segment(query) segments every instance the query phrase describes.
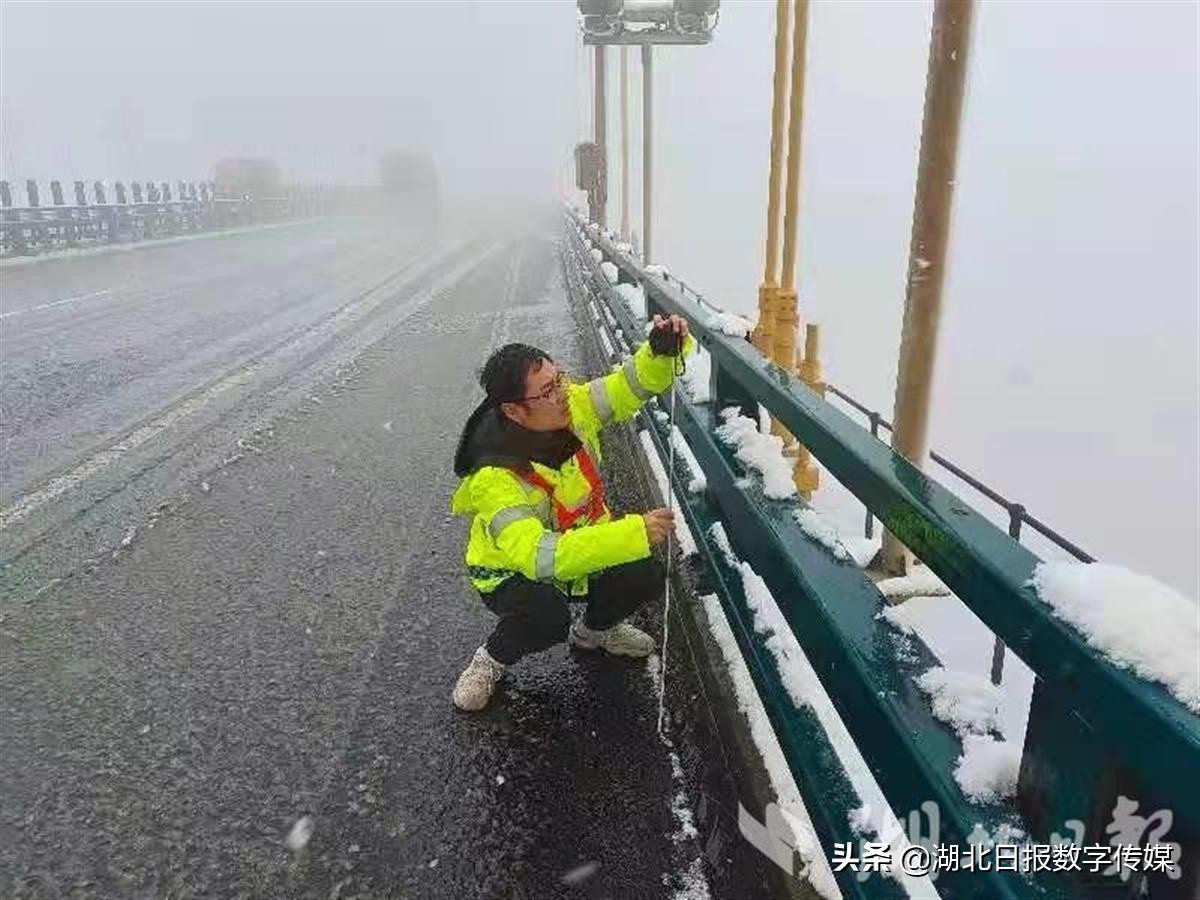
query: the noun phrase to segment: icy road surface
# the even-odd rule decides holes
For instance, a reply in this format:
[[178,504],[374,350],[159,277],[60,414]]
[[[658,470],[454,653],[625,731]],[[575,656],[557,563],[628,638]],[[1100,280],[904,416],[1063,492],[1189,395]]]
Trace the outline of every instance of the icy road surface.
[[[696,747],[680,724],[674,748],[686,777],[681,781],[654,729],[657,703],[644,663],[604,659],[558,648],[514,668],[492,708],[474,718],[457,713],[448,701],[453,679],[492,623],[461,574],[464,523],[448,515],[453,447],[461,424],[477,401],[476,368],[490,347],[517,339],[549,346],[576,373],[589,367],[561,286],[554,219],[470,224],[404,239],[361,224],[337,221],[0,269],[0,484],[0,897],[593,897],[763,897],[763,861],[727,829],[720,841],[681,826],[684,813],[736,822],[736,801],[710,791],[720,754]],[[670,678],[676,721],[699,717],[695,688],[683,675]],[[646,502],[628,486],[613,491],[625,508]],[[639,621],[658,632],[657,610]]]

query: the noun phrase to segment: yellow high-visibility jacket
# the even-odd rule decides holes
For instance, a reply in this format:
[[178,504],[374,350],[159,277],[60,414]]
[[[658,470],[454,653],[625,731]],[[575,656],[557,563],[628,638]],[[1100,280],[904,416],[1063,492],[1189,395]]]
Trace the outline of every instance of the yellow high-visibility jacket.
[[[463,477],[451,500],[451,512],[473,517],[465,557],[471,584],[486,594],[514,575],[556,583],[564,592],[576,595],[586,594],[588,576],[603,569],[649,557],[650,549],[642,515],[630,514],[614,520],[603,502],[592,503],[594,488],[580,451],[600,460],[599,432],[605,425],[630,419],[651,397],[667,389],[674,379],[674,357],[655,355],[647,342],[630,358],[603,377],[567,387],[571,431],[537,435],[507,420],[497,407],[484,403],[470,418],[460,441],[455,470]],[[562,512],[587,511],[570,527],[562,526]],[[695,342],[689,335],[682,350],[685,356],[693,351]],[[528,454],[530,445],[549,450]]]

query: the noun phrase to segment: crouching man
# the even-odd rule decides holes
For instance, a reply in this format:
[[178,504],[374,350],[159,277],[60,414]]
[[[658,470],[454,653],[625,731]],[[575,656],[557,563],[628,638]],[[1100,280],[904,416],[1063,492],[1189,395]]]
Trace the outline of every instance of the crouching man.
[[[596,465],[600,457],[599,431],[607,424],[629,420],[647,400],[672,385],[677,355],[686,356],[695,347],[684,319],[656,317],[649,339],[631,358],[608,374],[586,383],[572,383],[545,352],[523,344],[509,344],[495,351],[485,364],[479,380],[487,396],[466,422],[455,456],[454,471],[461,481],[452,498],[452,511],[472,518],[465,559],[470,580],[498,621],[484,645],[478,648],[454,688],[452,700],[459,709],[476,712],[486,706],[504,669],[526,655],[567,640],[576,647],[641,658],[654,651],[653,638],[623,620],[641,605],[662,595],[664,571],[651,555],[651,545],[664,542],[673,524],[671,513],[663,508],[613,519]],[[571,627],[568,601],[586,602],[581,622]]]

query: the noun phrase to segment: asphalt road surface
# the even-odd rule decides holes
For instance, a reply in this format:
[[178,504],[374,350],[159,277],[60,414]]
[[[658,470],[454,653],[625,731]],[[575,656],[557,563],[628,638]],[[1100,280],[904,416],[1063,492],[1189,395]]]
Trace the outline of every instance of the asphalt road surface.
[[[464,523],[448,515],[453,442],[478,397],[474,371],[490,347],[518,339],[546,346],[577,373],[592,367],[563,293],[554,214],[508,222],[462,220],[433,235],[398,235],[377,223],[334,220],[0,269],[0,898],[364,897],[761,897],[762,865],[734,843],[706,840],[688,821],[709,790],[697,773],[712,762],[681,728],[671,749],[655,733],[656,699],[646,664],[555,649],[514,667],[492,707],[476,717],[456,713],[448,698],[455,677],[491,623],[461,572]],[[695,696],[683,678],[671,694],[677,723]],[[630,478],[614,492],[628,507],[644,503]],[[311,823],[311,839],[289,850],[286,837]]]

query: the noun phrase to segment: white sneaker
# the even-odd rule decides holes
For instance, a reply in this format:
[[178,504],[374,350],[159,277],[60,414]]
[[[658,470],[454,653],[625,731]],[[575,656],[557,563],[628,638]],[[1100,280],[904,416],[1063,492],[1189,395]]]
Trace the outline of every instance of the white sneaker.
[[623,621],[606,630],[592,630],[579,622],[574,625],[569,633],[570,643],[583,649],[601,649],[611,654],[633,657],[646,657],[654,651],[655,645],[653,638],[645,632]]
[[459,677],[452,693],[452,701],[457,708],[464,711],[479,711],[485,707],[493,693],[496,684],[504,672],[505,666],[492,658],[485,648],[481,646],[475,652],[470,663]]

